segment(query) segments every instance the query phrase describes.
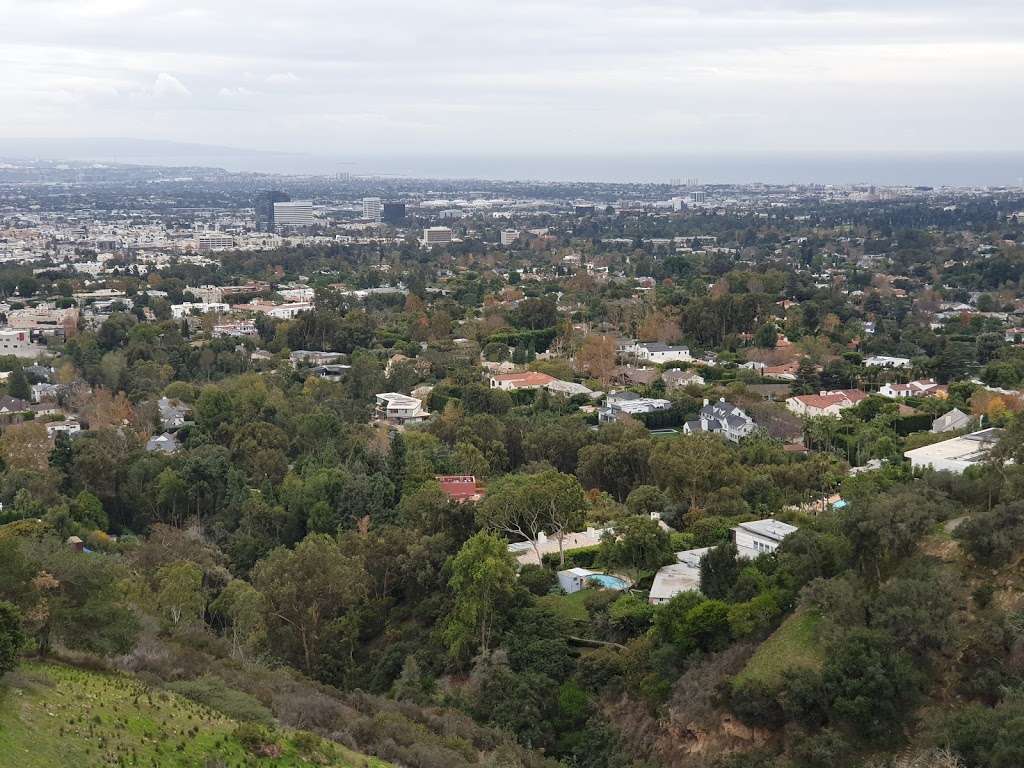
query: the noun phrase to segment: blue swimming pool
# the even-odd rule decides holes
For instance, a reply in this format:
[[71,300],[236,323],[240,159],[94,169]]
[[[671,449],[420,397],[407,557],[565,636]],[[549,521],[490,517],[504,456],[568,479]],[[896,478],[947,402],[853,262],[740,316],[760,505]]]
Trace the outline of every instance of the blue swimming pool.
[[595,574],[588,577],[587,580],[594,583],[601,588],[621,591],[627,589],[628,585],[626,581],[619,577],[607,574]]

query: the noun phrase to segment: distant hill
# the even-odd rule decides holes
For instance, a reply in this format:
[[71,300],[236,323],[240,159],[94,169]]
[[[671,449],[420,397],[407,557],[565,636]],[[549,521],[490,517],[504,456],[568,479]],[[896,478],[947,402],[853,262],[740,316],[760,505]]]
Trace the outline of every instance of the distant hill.
[[350,169],[348,163],[342,159],[304,154],[252,150],[213,145],[156,140],[108,137],[73,139],[45,138],[0,138],[0,158],[19,160],[32,159],[56,161],[92,162],[179,167],[214,167],[236,172],[333,175]]

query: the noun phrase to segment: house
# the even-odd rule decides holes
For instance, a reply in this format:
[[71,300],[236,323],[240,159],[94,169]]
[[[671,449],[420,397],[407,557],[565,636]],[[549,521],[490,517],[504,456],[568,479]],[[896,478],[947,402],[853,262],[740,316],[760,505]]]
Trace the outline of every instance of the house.
[[0,423],[6,424],[19,423],[27,413],[31,412],[31,403],[22,399],[5,395],[0,398]]
[[738,557],[746,559],[753,559],[763,554],[774,552],[786,537],[798,530],[795,526],[770,518],[766,519],[741,523],[732,529],[734,542],[737,548]]
[[632,416],[670,410],[672,406],[671,402],[665,399],[644,397],[628,391],[612,392],[607,395],[605,405],[599,412],[599,422],[611,422],[626,416]]
[[313,370],[313,374],[320,378],[330,381],[341,381],[351,368],[349,365],[337,364],[325,364],[316,366]]
[[944,399],[948,396],[948,387],[937,383],[934,379],[925,379],[912,381],[906,384],[896,383],[888,383],[881,386],[878,393],[883,396],[891,398],[924,397],[936,397]]
[[953,431],[957,431],[968,428],[973,424],[975,418],[963,412],[955,408],[934,420],[932,424],[931,432],[938,433]]
[[573,594],[591,586],[619,591],[627,589],[629,585],[623,578],[584,568],[575,567],[559,571],[557,575],[560,588],[568,594]]
[[546,386],[556,380],[552,376],[539,372],[527,371],[518,373],[498,374],[490,377],[490,387],[494,389],[500,389],[508,391],[527,390],[535,390]]
[[149,452],[158,452],[166,454],[172,454],[178,451],[181,447],[180,442],[174,434],[167,432],[151,437],[147,442],[145,449]]
[[856,405],[868,397],[866,393],[858,389],[823,391],[816,395],[800,395],[791,397],[786,400],[786,406],[792,412],[798,415],[810,418],[822,416],[838,417],[841,411]]
[[47,437],[54,440],[58,435],[63,434],[69,437],[83,431],[79,421],[75,419],[68,419],[70,420],[48,422],[46,425]]
[[567,594],[573,594],[580,591],[585,588],[587,580],[592,576],[596,575],[600,572],[578,567],[558,571],[557,575],[560,588]]
[[737,442],[755,431],[757,426],[753,419],[738,407],[727,402],[723,397],[716,403],[710,403],[706,398],[697,419],[685,422],[683,429],[684,434],[709,433],[718,434],[733,442]]
[[946,471],[956,474],[962,474],[966,469],[983,463],[1002,435],[1004,430],[996,428],[989,428],[904,452],[904,457],[909,459],[914,469],[932,469],[938,471]]
[[625,366],[616,368],[614,375],[615,381],[624,386],[649,386],[658,380],[661,375],[657,369],[653,368],[640,368]]
[[871,367],[896,368],[910,368],[912,364],[909,358],[880,355],[868,357],[864,361],[864,365]]
[[628,348],[628,352],[638,360],[658,364],[666,363],[672,361],[688,361],[692,359],[689,348],[685,346],[673,346],[658,342],[641,343],[635,344]]
[[254,321],[250,320],[240,320],[242,321],[214,324],[212,328],[212,334],[213,338],[235,337],[255,337],[258,332]]
[[545,386],[548,391],[568,397],[582,395],[592,399],[600,398],[601,392],[592,390],[584,385],[579,383],[557,379],[554,379]]
[[157,404],[162,427],[166,430],[176,429],[187,423],[189,414],[189,408],[178,400],[173,400],[166,397],[161,397]]
[[1004,337],[1006,343],[1020,343],[1024,338],[1024,328],[1018,327],[1006,329]]
[[707,547],[697,549],[682,551],[676,553],[677,562],[662,567],[656,574],[648,596],[648,602],[653,605],[659,605],[667,602],[680,593],[687,591],[698,591],[700,587],[700,563],[704,556],[712,548]]
[[692,385],[701,386],[705,386],[705,379],[695,372],[676,369],[672,369],[662,373],[662,379],[668,389],[681,388]]
[[422,406],[422,401],[416,398],[393,392],[376,394],[376,417],[391,425],[400,426],[411,423],[417,423],[427,420],[430,415]]
[[541,564],[538,554],[542,557],[549,554],[557,554],[561,551],[566,553],[583,548],[594,547],[601,543],[602,536],[612,530],[608,528],[595,529],[589,526],[585,531],[568,533],[564,533],[561,538],[561,547],[557,536],[550,537],[541,531],[535,540],[514,542],[508,545],[508,550],[516,559],[520,565]]
[[476,501],[480,499],[482,495],[478,487],[476,477],[472,475],[440,475],[435,477],[442,490],[448,497],[457,502]]
[[33,403],[40,403],[45,400],[49,401],[53,401],[57,400],[60,388],[59,385],[42,382],[31,386],[31,399]]
[[304,364],[312,366],[333,364],[344,358],[344,354],[339,352],[328,352],[312,350],[297,350],[290,353],[289,357],[289,361],[294,368]]

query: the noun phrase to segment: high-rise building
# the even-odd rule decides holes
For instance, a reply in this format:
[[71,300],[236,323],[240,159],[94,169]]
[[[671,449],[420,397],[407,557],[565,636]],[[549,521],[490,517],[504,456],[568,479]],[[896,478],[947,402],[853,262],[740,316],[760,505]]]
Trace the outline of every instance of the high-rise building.
[[274,202],[273,207],[273,218],[275,228],[295,228],[312,226],[313,220],[312,201],[291,201],[289,202]]
[[706,202],[706,192],[702,191],[691,191],[690,194],[690,199],[692,203],[697,204],[702,204]]
[[446,245],[452,243],[453,231],[451,228],[440,226],[435,226],[423,229],[423,238],[422,242],[424,246],[428,247],[436,245]]
[[362,199],[363,219],[365,220],[377,222],[381,221],[382,215],[382,202],[380,198],[376,197],[367,197]]
[[500,244],[503,246],[509,246],[518,241],[520,236],[519,230],[513,229],[503,229],[500,233]]
[[384,202],[382,212],[382,218],[385,223],[392,224],[400,223],[406,219],[406,207],[405,203],[389,202]]
[[287,202],[291,199],[289,195],[283,192],[270,190],[261,193],[255,198],[254,203],[256,226],[257,231],[270,232],[274,231],[274,204],[280,202]]

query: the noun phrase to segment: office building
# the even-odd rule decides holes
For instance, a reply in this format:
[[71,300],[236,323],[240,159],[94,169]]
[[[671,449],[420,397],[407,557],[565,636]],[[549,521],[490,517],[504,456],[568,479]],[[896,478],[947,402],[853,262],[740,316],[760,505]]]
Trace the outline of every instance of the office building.
[[290,202],[277,202],[273,204],[273,220],[275,229],[280,228],[293,228],[308,227],[313,225],[313,214],[311,201],[292,201]]
[[233,237],[229,234],[218,232],[202,232],[195,235],[195,246],[197,251],[202,252],[214,250],[225,249],[233,247],[234,243]]
[[698,204],[704,204],[706,201],[706,193],[703,191],[691,191],[690,194],[690,199],[691,203]]
[[291,199],[289,195],[283,192],[271,190],[258,194],[254,202],[256,225],[257,231],[266,232],[274,232],[274,204],[281,202],[289,202]]
[[500,244],[503,246],[510,246],[519,240],[520,234],[518,230],[512,229],[503,229],[500,234]]
[[383,204],[382,213],[382,218],[385,223],[392,224],[398,224],[405,220],[406,216],[406,207],[405,203],[387,202]]
[[362,200],[363,219],[368,221],[377,222],[381,221],[382,217],[382,202],[380,198],[376,197],[367,197]]
[[453,232],[451,228],[440,226],[435,226],[423,229],[423,245],[427,247],[438,245],[447,245],[452,242]]

